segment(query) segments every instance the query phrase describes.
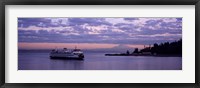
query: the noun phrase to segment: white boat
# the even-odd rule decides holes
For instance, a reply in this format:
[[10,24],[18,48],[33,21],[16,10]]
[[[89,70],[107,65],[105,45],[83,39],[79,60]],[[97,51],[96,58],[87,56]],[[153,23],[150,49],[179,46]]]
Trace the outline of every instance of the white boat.
[[80,49],[76,49],[76,48],[72,50],[68,50],[67,48],[62,49],[64,50],[59,50],[55,49],[50,52],[50,58],[53,59],[59,58],[68,59],[81,59],[81,61],[84,57],[84,54],[83,53]]

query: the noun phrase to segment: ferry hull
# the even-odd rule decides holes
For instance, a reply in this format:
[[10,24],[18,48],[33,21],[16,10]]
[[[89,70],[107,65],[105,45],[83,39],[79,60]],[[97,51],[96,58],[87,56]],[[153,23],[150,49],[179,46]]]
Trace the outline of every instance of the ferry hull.
[[53,55],[49,57],[52,59],[72,59],[83,60],[84,56],[85,55],[73,56],[61,56]]
[[51,59],[67,59],[71,60],[69,59],[74,60],[84,60],[84,58],[78,57],[80,58],[70,57],[52,57],[50,56]]

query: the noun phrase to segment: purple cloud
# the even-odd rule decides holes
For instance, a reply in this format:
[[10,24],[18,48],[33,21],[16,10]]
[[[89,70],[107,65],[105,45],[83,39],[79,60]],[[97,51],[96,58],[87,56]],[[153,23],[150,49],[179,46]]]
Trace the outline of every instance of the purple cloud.
[[[151,44],[156,42],[157,43],[168,41],[174,41],[182,38],[182,18],[122,18],[112,18],[115,20],[109,19],[111,20],[105,20],[108,18],[18,18],[18,41],[21,42],[32,42],[65,43],[102,43],[123,44]],[[130,21],[130,20],[134,20],[135,21]]]
[[79,25],[88,24],[93,26],[102,25],[107,25],[111,26],[112,24],[108,22],[106,22],[104,18],[70,18],[68,19],[71,25]]

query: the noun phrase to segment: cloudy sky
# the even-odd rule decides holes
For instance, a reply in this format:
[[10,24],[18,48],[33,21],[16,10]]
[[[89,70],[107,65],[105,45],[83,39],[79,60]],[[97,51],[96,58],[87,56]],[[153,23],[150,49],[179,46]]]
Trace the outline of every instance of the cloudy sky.
[[164,42],[169,41],[169,42],[181,39],[182,37],[182,18],[82,18],[77,18],[18,18],[18,36],[19,48],[43,48],[60,47],[73,47],[75,44],[82,48],[110,48],[123,45],[131,47],[137,46],[137,47],[145,45]]

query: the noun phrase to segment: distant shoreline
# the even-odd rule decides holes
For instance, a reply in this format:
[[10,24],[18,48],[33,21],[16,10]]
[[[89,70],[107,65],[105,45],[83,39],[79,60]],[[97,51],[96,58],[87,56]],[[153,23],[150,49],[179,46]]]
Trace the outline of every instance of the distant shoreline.
[[160,57],[182,57],[182,55],[172,54],[162,54],[156,55],[148,54],[150,55],[140,54],[105,54],[105,56],[147,56]]

